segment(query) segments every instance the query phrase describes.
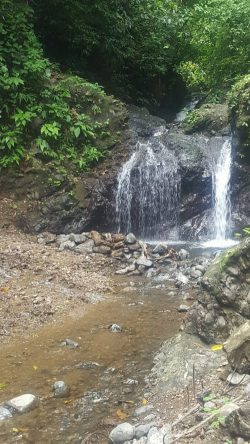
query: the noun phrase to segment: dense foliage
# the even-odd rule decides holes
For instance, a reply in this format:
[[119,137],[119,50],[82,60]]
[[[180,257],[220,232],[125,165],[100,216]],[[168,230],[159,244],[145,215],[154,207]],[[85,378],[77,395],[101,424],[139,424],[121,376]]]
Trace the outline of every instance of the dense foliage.
[[226,91],[240,75],[248,73],[250,68],[250,4],[249,0],[199,0],[183,12],[186,17],[186,25],[183,33],[189,41],[189,47],[180,62],[178,70],[186,81],[189,87],[196,89],[220,93]]
[[[162,97],[181,76],[189,89],[201,91],[212,99],[225,98],[227,92],[236,81],[249,72],[250,48],[249,34],[250,8],[249,0],[161,0],[40,0],[33,1],[14,0],[0,0],[0,166],[4,167],[38,155],[46,160],[53,159],[57,161],[69,160],[79,168],[85,168],[105,155],[105,150],[115,141],[114,131],[111,127],[109,107],[114,115],[121,111],[121,105],[105,94],[104,90],[94,82],[98,80],[117,93],[131,100],[143,97],[151,101]],[[233,95],[240,100],[241,90]],[[92,83],[82,79],[87,77]],[[233,107],[237,112],[237,103]]]

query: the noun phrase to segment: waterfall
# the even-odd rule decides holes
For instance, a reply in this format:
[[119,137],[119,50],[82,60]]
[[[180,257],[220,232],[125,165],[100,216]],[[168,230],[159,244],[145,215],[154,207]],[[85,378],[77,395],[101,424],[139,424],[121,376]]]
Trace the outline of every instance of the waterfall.
[[173,153],[167,150],[163,143],[157,138],[161,136],[161,131],[157,131],[154,136],[145,143],[138,142],[136,150],[131,156],[129,160],[124,164],[118,176],[118,184],[116,196],[116,223],[118,231],[126,233],[133,232],[141,237],[150,239],[157,238],[166,238],[169,230],[177,225],[178,217],[178,210],[180,187],[180,179],[178,171],[178,165]]
[[230,185],[231,163],[231,140],[226,140],[223,145],[216,164],[215,169],[213,173],[213,185],[214,207],[215,240],[222,241],[226,240],[230,227],[231,210],[230,201]]

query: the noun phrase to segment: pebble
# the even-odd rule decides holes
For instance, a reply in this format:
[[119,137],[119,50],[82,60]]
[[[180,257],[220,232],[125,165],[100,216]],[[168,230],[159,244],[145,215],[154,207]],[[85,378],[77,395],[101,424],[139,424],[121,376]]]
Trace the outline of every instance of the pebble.
[[231,385],[237,385],[241,383],[241,382],[247,384],[245,383],[249,383],[250,379],[250,375],[240,374],[236,372],[234,373],[230,373],[227,378],[227,382]]
[[117,324],[112,324],[110,328],[110,330],[114,333],[122,332],[122,327]]
[[0,421],[7,419],[13,416],[12,415],[11,413],[7,408],[0,406]]
[[70,389],[68,385],[63,381],[56,381],[53,385],[52,389],[54,393],[54,397],[58,398],[65,397],[69,395]]
[[79,346],[80,345],[76,342],[70,339],[66,338],[65,341],[64,340],[61,344],[61,346],[67,346],[71,348],[78,348]]
[[39,398],[31,394],[23,394],[23,395],[13,398],[5,404],[16,412],[21,413],[25,413],[37,407],[39,403]]
[[178,307],[177,311],[180,312],[187,312],[189,310],[189,306],[182,304]]
[[154,409],[153,405],[149,404],[148,405],[139,407],[135,410],[134,415],[135,417],[140,416]]
[[123,423],[121,424],[120,424],[112,430],[109,436],[109,438],[113,444],[124,444],[124,442],[128,441],[133,439],[135,434],[135,427],[128,423]]

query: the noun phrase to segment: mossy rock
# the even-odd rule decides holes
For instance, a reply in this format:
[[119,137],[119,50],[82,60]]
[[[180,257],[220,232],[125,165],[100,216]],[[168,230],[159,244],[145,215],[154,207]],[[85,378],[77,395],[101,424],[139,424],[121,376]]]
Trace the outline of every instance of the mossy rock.
[[228,106],[223,104],[204,104],[198,109],[196,109],[190,112],[186,118],[183,123],[183,129],[186,134],[203,133],[209,135],[225,135],[229,133],[229,121]]
[[247,75],[237,82],[233,88],[229,98],[230,112],[231,118],[233,121],[239,137],[240,149],[241,153],[248,162],[250,162],[250,75]]

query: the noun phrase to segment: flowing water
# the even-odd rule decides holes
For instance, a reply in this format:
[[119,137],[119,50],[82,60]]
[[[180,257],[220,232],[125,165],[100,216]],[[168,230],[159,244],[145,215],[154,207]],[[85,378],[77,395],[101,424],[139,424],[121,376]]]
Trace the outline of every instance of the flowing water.
[[[107,443],[108,428],[104,426],[104,420],[119,421],[117,412],[124,411],[130,416],[136,406],[140,405],[145,392],[144,378],[152,367],[153,355],[163,341],[177,333],[182,317],[176,310],[182,297],[177,294],[175,286],[170,282],[163,286],[154,284],[140,278],[132,280],[120,277],[116,282],[116,296],[87,308],[85,316],[77,318],[68,317],[55,325],[47,325],[31,338],[21,338],[12,343],[1,347],[0,375],[3,387],[0,391],[0,403],[13,397],[25,393],[32,393],[39,396],[41,400],[38,408],[31,412],[0,423],[0,442],[5,444],[28,443],[42,444],[63,443],[80,444],[87,433],[96,430],[103,432],[106,437],[103,441],[100,437],[95,443]],[[64,380],[71,388],[70,396],[65,399],[54,399],[50,390],[55,380]],[[65,338],[71,338],[79,343],[80,347],[75,349],[59,346]],[[121,325],[123,329],[122,333],[112,333],[108,326],[114,323]]]
[[[180,188],[180,179],[177,162],[173,153],[169,151],[157,137],[161,135],[160,131],[146,143],[142,143],[138,142],[136,151],[132,155],[129,160],[125,163],[118,176],[118,187],[116,197],[116,221],[118,232],[132,232],[144,238],[165,237],[170,227],[175,227],[178,223],[178,211]],[[156,144],[156,149],[152,146]]]

